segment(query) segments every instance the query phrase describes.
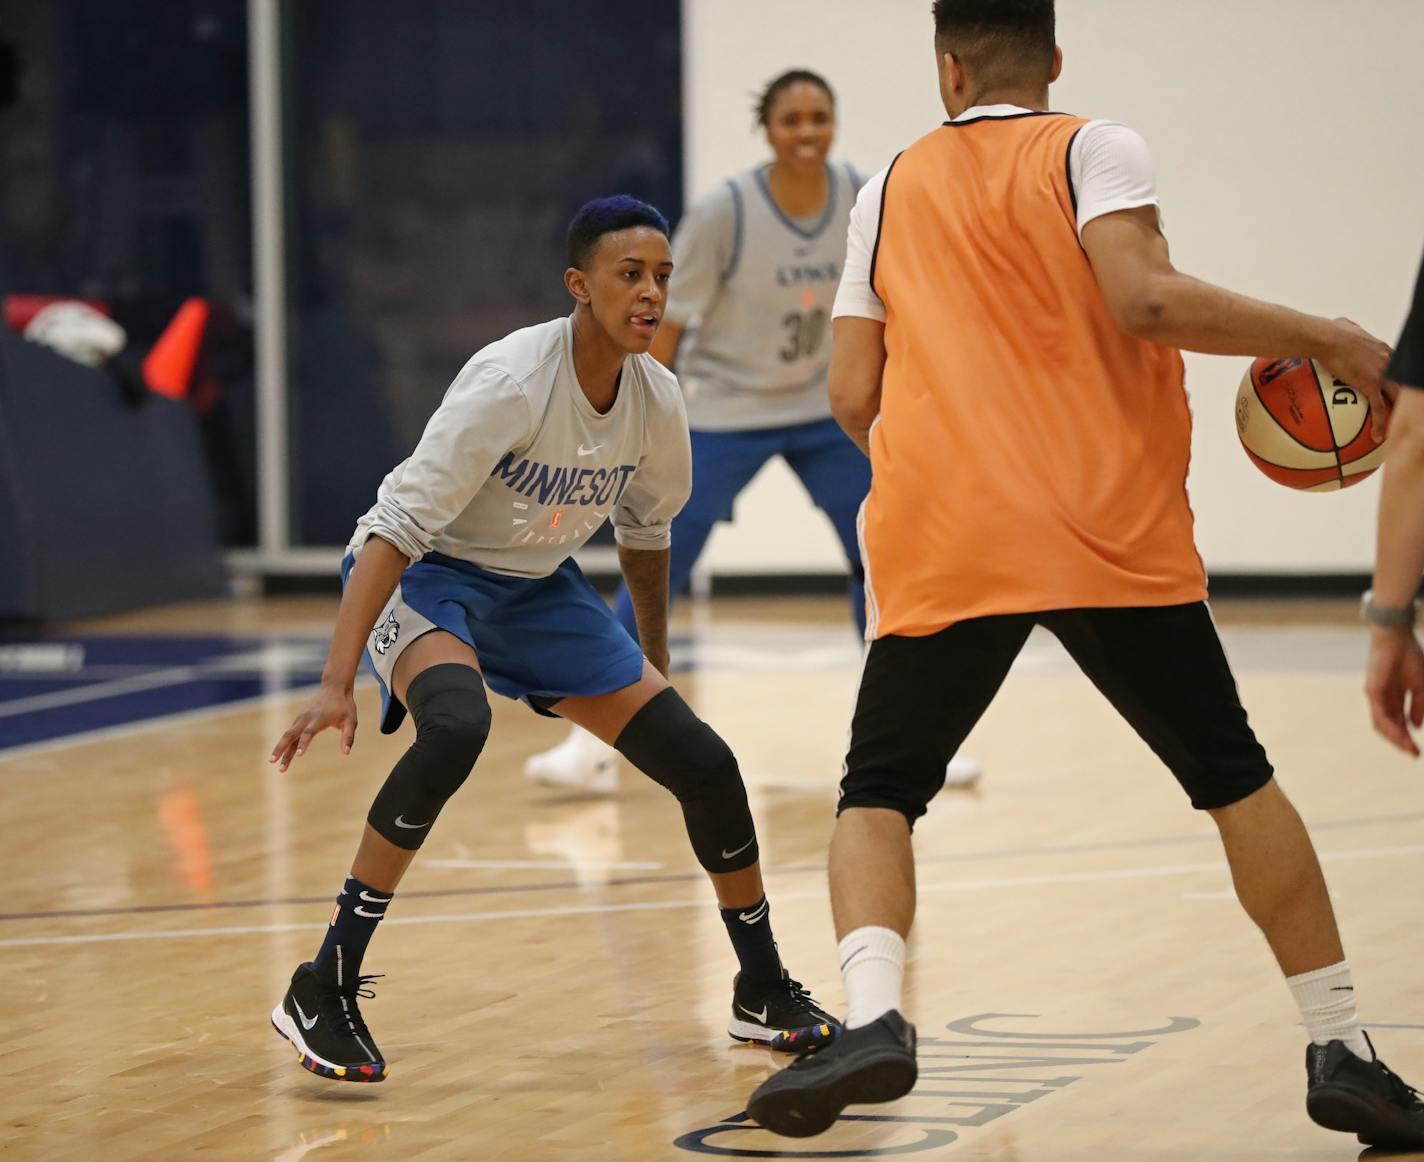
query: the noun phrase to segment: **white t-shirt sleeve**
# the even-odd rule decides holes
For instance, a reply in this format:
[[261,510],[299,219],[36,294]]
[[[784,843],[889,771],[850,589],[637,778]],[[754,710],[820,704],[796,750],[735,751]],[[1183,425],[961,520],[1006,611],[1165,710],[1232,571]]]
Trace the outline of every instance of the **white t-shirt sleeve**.
[[1112,121],[1096,120],[1084,125],[1070,148],[1069,170],[1077,200],[1077,229],[1080,235],[1086,224],[1107,214],[1152,205],[1160,207],[1155,180],[1155,168],[1146,143],[1141,136],[1127,126]]
[[841,279],[831,317],[863,317],[883,322],[886,318],[885,306],[871,285],[872,266],[879,229],[883,196],[889,168],[876,173],[861,189],[851,213],[847,239],[847,250]]

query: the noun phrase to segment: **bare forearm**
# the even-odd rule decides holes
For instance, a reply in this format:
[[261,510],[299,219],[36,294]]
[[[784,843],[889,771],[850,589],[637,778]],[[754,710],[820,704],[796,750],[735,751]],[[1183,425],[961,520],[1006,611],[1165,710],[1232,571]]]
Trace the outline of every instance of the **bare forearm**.
[[410,561],[405,555],[382,538],[373,535],[367,540],[349,577],[338,612],[328,656],[322,675],[323,684],[349,689],[353,686],[367,636]]
[[638,550],[619,545],[618,551],[620,567],[627,584],[643,653],[654,666],[666,676],[668,665],[668,626],[670,550]]
[[857,447],[869,458],[870,454],[870,428],[874,420],[874,416],[865,416],[848,412],[834,411],[835,418],[840,427]]
[[1375,602],[1382,606],[1403,608],[1414,600],[1424,569],[1424,394],[1410,389],[1402,394],[1391,428],[1380,501],[1377,556],[1373,587]]
[[1138,336],[1164,346],[1213,355],[1329,359],[1336,330],[1331,321],[1232,292],[1173,270],[1153,277],[1128,329]]

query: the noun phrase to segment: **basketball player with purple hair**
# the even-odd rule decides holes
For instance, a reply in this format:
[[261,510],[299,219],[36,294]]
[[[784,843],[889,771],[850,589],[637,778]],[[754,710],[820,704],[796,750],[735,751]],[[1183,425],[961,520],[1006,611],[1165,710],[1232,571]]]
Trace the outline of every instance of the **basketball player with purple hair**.
[[[678,799],[694,854],[711,879],[738,963],[728,1033],[737,1040],[770,1043],[781,1033],[807,1028],[829,1038],[837,1024],[781,966],[762,882],[756,833],[737,761],[723,740],[698,718],[666,680],[669,528],[691,487],[687,421],[676,379],[647,353],[661,322],[673,265],[666,221],[656,208],[617,196],[585,204],[569,227],[565,285],[576,303],[572,315],[515,332],[477,352],[456,377],[412,455],[382,481],[375,505],[359,521],[343,565],[343,596],[320,689],[277,743],[270,758],[284,770],[328,727],[339,731],[342,753],[350,753],[358,722],[352,687],[362,658],[381,683],[383,733],[393,733],[409,712],[416,736],[373,799],[352,867],[314,960],[299,965],[271,1020],[311,1072],[342,1081],[381,1082],[388,1070],[357,1004],[374,978],[362,974],[363,955],[400,882],[448,799],[466,782],[492,726],[486,687],[541,714],[566,718],[604,740]],[[636,616],[641,650],[580,572],[571,555],[611,518]]]

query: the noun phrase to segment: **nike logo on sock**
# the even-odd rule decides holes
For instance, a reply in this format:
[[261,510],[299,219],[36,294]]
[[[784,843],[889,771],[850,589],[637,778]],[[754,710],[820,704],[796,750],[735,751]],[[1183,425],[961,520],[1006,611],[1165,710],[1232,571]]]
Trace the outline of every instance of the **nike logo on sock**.
[[304,1029],[309,1031],[317,1022],[320,1016],[308,1018],[302,1010],[299,1003],[293,997],[293,1005],[297,1012]]
[[739,913],[738,918],[744,922],[751,924],[757,923],[766,916],[769,906],[769,900],[763,900],[762,904],[750,913]]
[[391,901],[392,895],[373,895],[363,890],[360,893],[360,898],[365,901],[370,903],[387,904]]
[[355,915],[365,918],[376,919],[384,919],[385,911],[377,912],[367,911],[358,905],[353,910]]
[[851,953],[840,965],[841,971],[844,971],[847,965],[859,955],[866,950],[866,946],[862,946]]
[[739,1004],[736,1006],[744,1013],[756,1020],[764,1024],[767,1019],[769,1008],[768,1006],[764,1006],[760,1013]]
[[755,836],[742,845],[734,850],[730,851],[724,849],[721,854],[722,859],[730,859],[748,849],[755,841]]
[[408,823],[403,820],[403,815],[399,815],[394,822],[398,828],[409,829],[421,829],[430,826],[430,822],[420,823]]

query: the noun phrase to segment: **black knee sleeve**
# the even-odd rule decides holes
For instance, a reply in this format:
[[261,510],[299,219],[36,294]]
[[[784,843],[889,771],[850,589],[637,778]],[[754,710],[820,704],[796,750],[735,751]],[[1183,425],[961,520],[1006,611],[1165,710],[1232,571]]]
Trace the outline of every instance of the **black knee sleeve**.
[[412,681],[407,692],[408,708],[417,728],[416,740],[393,769],[373,802],[367,821],[382,836],[401,849],[416,850],[422,845],[442,807],[467,778],[489,735],[491,713],[481,677],[475,669],[455,662],[431,666]]
[[632,717],[616,740],[616,748],[641,771],[673,793],[682,806],[687,831],[698,860],[707,871],[717,873],[740,870],[758,861],[759,855],[754,826],[739,768],[729,746],[705,723],[698,718],[672,687],[658,693]]

